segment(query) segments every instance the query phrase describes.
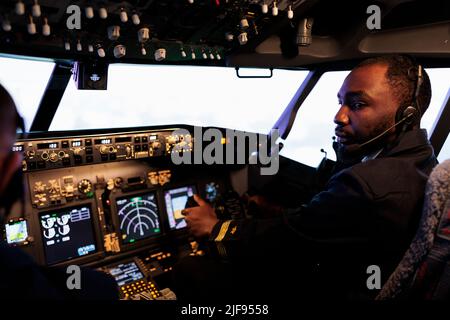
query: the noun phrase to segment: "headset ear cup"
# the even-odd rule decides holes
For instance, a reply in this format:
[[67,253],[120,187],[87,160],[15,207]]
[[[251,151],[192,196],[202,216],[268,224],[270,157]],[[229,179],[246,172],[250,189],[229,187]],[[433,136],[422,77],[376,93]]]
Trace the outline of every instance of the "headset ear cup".
[[409,106],[403,111],[402,118],[405,119],[405,125],[409,126],[410,125],[416,123],[417,120],[419,115],[417,108],[416,108],[413,106]]

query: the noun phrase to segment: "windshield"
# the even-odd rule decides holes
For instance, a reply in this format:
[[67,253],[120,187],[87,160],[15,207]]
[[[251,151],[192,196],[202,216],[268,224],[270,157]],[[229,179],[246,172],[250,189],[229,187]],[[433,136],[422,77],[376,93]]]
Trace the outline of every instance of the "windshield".
[[118,64],[109,66],[108,81],[108,89],[104,91],[77,90],[72,79],[68,86],[49,130],[62,130],[128,127],[173,124],[185,124],[203,126],[215,126],[262,133],[268,133],[289,102],[299,86],[307,75],[307,71],[275,70],[272,79],[238,79],[234,68],[179,66],[153,66]]

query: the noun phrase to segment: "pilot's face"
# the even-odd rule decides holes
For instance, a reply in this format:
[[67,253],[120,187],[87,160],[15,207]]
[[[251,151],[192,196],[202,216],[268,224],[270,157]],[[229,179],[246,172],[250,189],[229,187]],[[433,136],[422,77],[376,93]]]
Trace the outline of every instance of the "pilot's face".
[[[398,104],[397,99],[393,93],[385,76],[388,66],[384,64],[374,64],[355,69],[348,75],[338,93],[338,98],[340,106],[339,110],[335,116],[334,121],[337,125],[335,131],[338,142],[348,149],[349,146],[363,143],[373,138],[384,131],[395,123],[395,115],[398,108]],[[385,137],[385,142],[393,139],[395,134],[395,127]]]

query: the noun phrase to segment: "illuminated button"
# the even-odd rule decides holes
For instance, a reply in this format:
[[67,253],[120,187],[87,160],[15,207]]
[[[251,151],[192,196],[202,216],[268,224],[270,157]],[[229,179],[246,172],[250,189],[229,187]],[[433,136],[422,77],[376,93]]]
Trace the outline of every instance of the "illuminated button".
[[147,136],[143,136],[142,138],[142,142],[145,143],[149,142],[148,141],[148,137]]
[[86,139],[85,142],[85,146],[92,146],[92,140],[90,139]]
[[135,145],[135,152],[140,152],[141,150],[141,146],[139,145]]
[[135,143],[140,143],[141,140],[140,137],[135,137],[134,140]]

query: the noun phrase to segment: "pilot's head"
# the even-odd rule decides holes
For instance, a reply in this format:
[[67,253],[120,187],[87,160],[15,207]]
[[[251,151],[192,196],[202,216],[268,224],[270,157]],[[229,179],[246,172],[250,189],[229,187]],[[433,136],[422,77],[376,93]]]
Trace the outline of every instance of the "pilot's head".
[[10,191],[11,182],[16,173],[21,168],[22,155],[16,152],[12,152],[12,148],[15,141],[17,129],[23,129],[23,121],[17,112],[15,104],[12,98],[3,86],[0,85],[0,219],[6,202],[7,204],[11,199],[11,195],[6,195],[7,191]]
[[418,74],[418,64],[412,57],[405,55],[390,55],[365,60],[352,70],[345,80],[338,93],[340,108],[335,117],[337,139],[345,149],[356,150],[355,146],[361,145],[376,137],[395,124],[402,120],[404,109],[411,105],[415,105],[417,112],[414,117],[409,117],[407,121],[403,121],[389,130],[384,136],[364,146],[366,150],[379,149],[396,138],[399,132],[419,127],[421,117],[427,109],[431,99],[431,87],[429,78],[424,69],[422,73],[423,79],[417,93],[417,98],[415,100]]

